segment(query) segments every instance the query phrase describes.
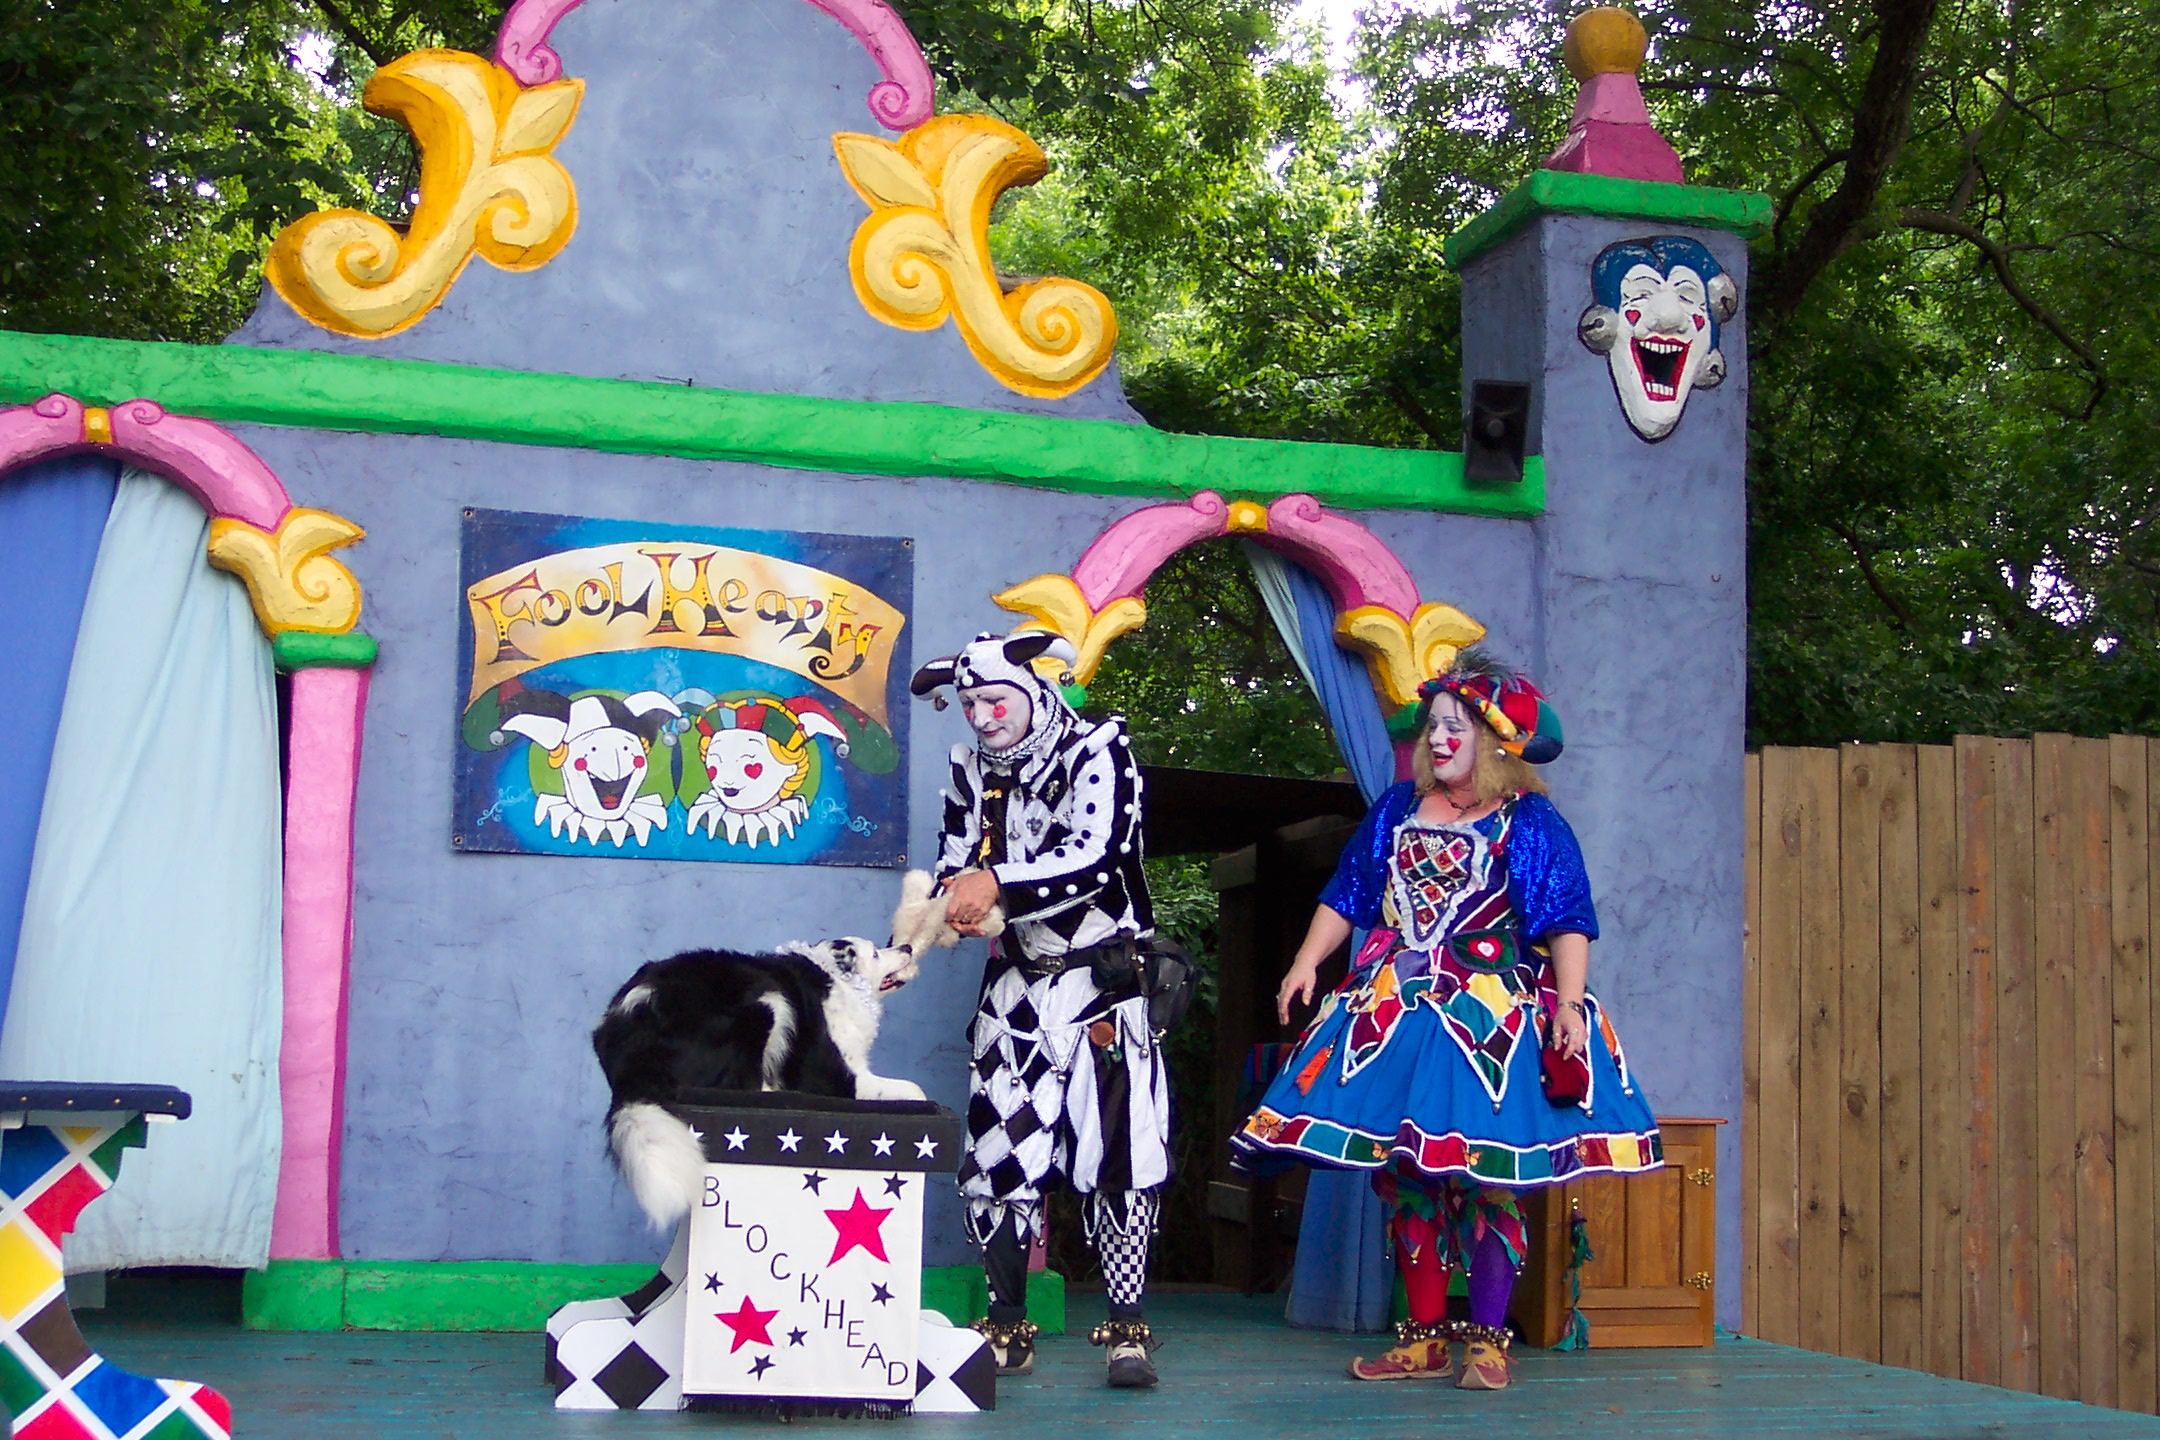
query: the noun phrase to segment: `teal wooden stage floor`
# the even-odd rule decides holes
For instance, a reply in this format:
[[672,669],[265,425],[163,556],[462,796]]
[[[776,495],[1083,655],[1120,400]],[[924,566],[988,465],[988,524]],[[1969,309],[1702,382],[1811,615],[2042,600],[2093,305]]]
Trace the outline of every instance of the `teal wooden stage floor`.
[[[1375,1349],[1375,1339],[1293,1330],[1281,1323],[1281,1298],[1181,1293],[1150,1298],[1164,1383],[1154,1392],[1113,1392],[1103,1386],[1101,1352],[1086,1344],[1084,1329],[1100,1317],[1101,1297],[1072,1296],[1073,1335],[1046,1338],[1034,1377],[1002,1383],[994,1415],[917,1417],[880,1423],[874,1434],[936,1440],[1014,1440],[1102,1434],[1105,1426],[1146,1426],[1145,1436],[1270,1440],[1280,1437],[1535,1437],[1551,1433],[1594,1440],[1805,1435],[1814,1440],[1994,1437],[2070,1440],[2160,1437],[2160,1420],[2050,1400],[1746,1340],[1730,1340],[1709,1351],[1526,1352],[1512,1389],[1496,1394],[1459,1393],[1448,1383],[1359,1384],[1342,1373],[1349,1356]],[[233,1401],[237,1436],[281,1440],[629,1440],[736,1431],[778,1432],[778,1425],[717,1414],[557,1414],[541,1377],[541,1340],[533,1334],[270,1334],[191,1324],[112,1325],[87,1312],[84,1333],[110,1359],[141,1372],[210,1382]],[[873,1422],[801,1419],[787,1433],[856,1431]]]

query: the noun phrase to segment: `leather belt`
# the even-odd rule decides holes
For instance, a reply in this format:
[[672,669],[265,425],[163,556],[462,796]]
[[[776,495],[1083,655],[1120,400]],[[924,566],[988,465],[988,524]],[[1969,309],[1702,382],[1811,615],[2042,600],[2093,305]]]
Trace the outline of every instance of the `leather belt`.
[[1127,936],[1119,940],[1055,955],[1037,957],[1023,953],[1017,959],[1018,967],[1031,978],[1047,978],[1075,968],[1092,968],[1099,960],[1124,962],[1127,968],[1138,952],[1136,943]]

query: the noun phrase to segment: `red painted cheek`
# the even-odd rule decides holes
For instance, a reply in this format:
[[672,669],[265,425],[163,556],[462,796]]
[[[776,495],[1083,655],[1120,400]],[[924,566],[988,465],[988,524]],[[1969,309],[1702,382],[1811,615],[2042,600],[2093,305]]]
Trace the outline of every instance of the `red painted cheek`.
[[644,768],[646,761],[644,756],[641,755],[633,757],[633,768]]
[[993,706],[992,715],[994,719],[1002,719],[1006,717],[1007,713],[1007,708],[1003,703]]
[[588,762],[583,758],[579,758],[574,763],[574,768],[581,772],[587,770],[588,766]]
[[1706,327],[1706,318],[1700,314],[1693,317],[1694,327],[1699,331]]
[[720,771],[718,766],[708,765],[707,768],[709,777],[714,780],[719,779]]

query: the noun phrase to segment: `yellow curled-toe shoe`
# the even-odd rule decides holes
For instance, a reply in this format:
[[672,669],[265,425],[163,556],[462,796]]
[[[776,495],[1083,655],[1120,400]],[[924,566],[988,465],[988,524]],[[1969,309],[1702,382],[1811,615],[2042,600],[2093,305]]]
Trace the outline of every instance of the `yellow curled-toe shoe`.
[[1498,1390],[1508,1388],[1511,1378],[1510,1334],[1505,1328],[1468,1325],[1462,1328],[1467,1343],[1461,1373],[1457,1380],[1457,1388],[1476,1390]]
[[1355,1379],[1369,1381],[1412,1379],[1443,1379],[1452,1373],[1452,1357],[1448,1343],[1452,1328],[1444,1321],[1425,1325],[1406,1320],[1396,1324],[1397,1344],[1375,1359],[1355,1358],[1348,1365],[1349,1374]]

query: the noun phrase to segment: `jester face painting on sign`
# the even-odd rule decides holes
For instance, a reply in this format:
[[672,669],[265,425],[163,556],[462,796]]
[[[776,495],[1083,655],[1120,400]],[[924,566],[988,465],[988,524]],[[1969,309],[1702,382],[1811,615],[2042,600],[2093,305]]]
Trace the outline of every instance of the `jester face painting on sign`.
[[1721,385],[1727,373],[1719,329],[1738,312],[1738,288],[1705,246],[1684,237],[1667,236],[1612,244],[1601,251],[1590,268],[1594,301],[1578,322],[1578,336],[1585,347],[1606,357],[1617,396],[1628,424],[1646,442],[1662,441],[1677,428],[1692,391]]

